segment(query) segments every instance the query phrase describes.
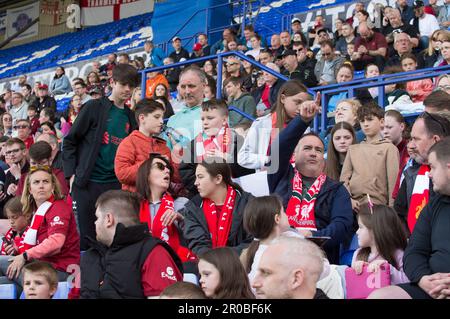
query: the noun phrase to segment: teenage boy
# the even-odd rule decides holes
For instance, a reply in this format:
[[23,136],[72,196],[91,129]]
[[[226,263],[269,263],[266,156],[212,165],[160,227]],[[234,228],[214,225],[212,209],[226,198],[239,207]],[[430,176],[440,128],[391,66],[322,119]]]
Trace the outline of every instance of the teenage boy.
[[[233,106],[253,117],[255,117],[256,113],[256,104],[252,96],[248,92],[243,92],[241,79],[237,77],[230,77],[224,81],[224,85],[228,98],[228,105]],[[229,116],[229,123],[231,127],[233,127],[239,124],[246,122],[251,122],[251,121],[238,113],[233,111]]]
[[352,200],[352,208],[357,213],[361,204],[367,204],[367,195],[370,195],[372,202],[376,204],[393,206],[394,202],[392,196],[399,168],[399,153],[397,147],[388,140],[381,137],[381,132],[384,122],[384,110],[374,103],[369,103],[358,109],[357,114],[361,127],[366,137],[364,141],[359,144],[351,145],[347,153],[344,163],[340,179],[345,185],[351,194]]
[[38,130],[40,126],[39,117],[37,113],[37,109],[35,105],[29,105],[27,112],[28,119],[30,124],[31,131],[31,135],[33,135],[34,136]]
[[86,103],[79,114],[70,131],[63,141],[63,167],[66,178],[70,179],[70,187],[74,205],[74,211],[77,215],[80,234],[80,240],[81,250],[87,250],[86,236],[95,237],[95,203],[100,194],[108,190],[122,188],[114,172],[114,160],[119,143],[132,132],[136,126],[134,115],[125,105],[125,101],[131,98],[131,93],[139,83],[139,76],[136,69],[128,64],[118,64],[113,70],[111,86],[112,91],[110,96],[91,100]]
[[255,171],[246,169],[237,164],[237,153],[244,140],[236,134],[228,125],[228,107],[224,100],[220,100],[212,99],[203,103],[201,114],[202,130],[191,142],[189,147],[183,150],[183,156],[179,171],[184,185],[189,192],[191,197],[198,193],[194,184],[196,164],[201,162],[206,158],[222,158],[225,162],[229,163],[232,173],[232,177],[235,178],[253,173]]

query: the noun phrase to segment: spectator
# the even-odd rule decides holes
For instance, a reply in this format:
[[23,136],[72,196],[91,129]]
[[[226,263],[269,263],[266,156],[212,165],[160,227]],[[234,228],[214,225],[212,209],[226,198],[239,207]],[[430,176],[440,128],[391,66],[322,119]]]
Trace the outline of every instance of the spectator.
[[222,247],[204,252],[199,258],[198,266],[200,275],[200,284],[204,293],[208,298],[217,299],[255,299],[250,287],[250,283],[244,268],[240,261],[238,256],[235,251],[227,247]]
[[322,44],[329,41],[333,43],[329,33],[328,34],[328,29],[323,28],[319,30],[318,29],[316,39],[314,45],[309,48],[315,53],[316,60],[320,60],[322,56],[321,47]]
[[437,0],[430,0],[428,1],[429,5],[424,7],[426,8],[424,9],[426,13],[432,14],[437,17],[439,17],[438,16],[440,9],[441,6],[438,6],[437,4]]
[[18,82],[15,84],[11,85],[11,90],[14,92],[20,92],[22,91],[22,87],[27,84],[27,76],[25,74],[21,74],[18,79]]
[[32,135],[34,136],[37,132],[40,126],[39,119],[37,115],[37,111],[35,105],[29,105],[27,112],[28,120],[30,124],[31,134]]
[[257,118],[252,124],[241,148],[238,154],[238,164],[249,169],[264,169],[269,162],[269,148],[279,131],[283,130],[292,119],[296,116],[298,109],[298,104],[310,98],[304,85],[299,80],[290,80],[282,85],[278,92],[276,101],[270,109],[270,113],[264,116]]
[[343,25],[344,21],[342,19],[338,18],[334,21],[335,23],[335,30],[333,38],[335,42],[335,43],[343,37],[342,30]]
[[39,131],[40,131],[44,134],[50,134],[54,135],[59,139],[61,139],[63,137],[61,132],[57,129],[55,127],[53,123],[53,122],[48,121],[43,123],[42,123],[40,128]]
[[231,40],[236,38],[236,34],[234,30],[231,28],[225,28],[222,34],[222,39],[218,40],[211,48],[210,52],[211,54],[215,54],[219,52],[223,52],[226,47],[226,44],[231,41]]
[[429,176],[433,183],[433,190],[439,194],[429,201],[418,218],[416,226],[403,256],[404,271],[411,282],[394,286],[385,287],[372,293],[369,297],[373,298],[420,299],[442,299],[449,298],[449,281],[450,269],[448,261],[450,257],[447,243],[450,238],[447,226],[449,222],[448,206],[450,192],[449,187],[450,183],[448,166],[450,162],[450,143],[448,137],[430,148],[428,158],[431,168]]
[[446,41],[450,41],[450,32],[442,30],[437,30],[431,35],[428,48],[419,53],[418,58],[418,62],[419,68],[430,68],[439,65],[443,60],[440,50],[442,43]]
[[[139,217],[140,200],[135,194],[118,190],[112,190],[102,194],[96,202],[96,242],[91,238],[92,247],[83,254],[81,262],[81,298],[86,299],[99,298],[111,298],[115,299],[128,298],[140,299],[158,296],[168,286],[182,279],[182,267],[179,258],[167,244],[151,236],[146,225],[139,222]],[[104,281],[102,285],[98,285],[99,278]],[[116,274],[111,276],[106,274]]]
[[347,23],[343,23],[342,28],[342,36],[336,41],[336,45],[335,49],[341,56],[345,56],[349,53],[348,52],[347,48],[348,44],[354,44],[355,40],[354,30],[351,24]]
[[138,102],[135,111],[135,116],[139,129],[134,131],[122,141],[118,147],[114,162],[114,167],[115,173],[119,181],[122,185],[122,189],[134,192],[136,191],[136,181],[138,168],[148,157],[152,153],[159,153],[171,160],[171,155],[165,141],[157,136],[160,134],[163,123],[163,119],[164,109],[162,105],[155,101],[149,99],[145,99]]
[[315,77],[318,79],[318,85],[323,86],[336,83],[336,79],[337,71],[342,64],[346,60],[342,57],[335,55],[334,44],[330,41],[326,41],[321,44],[321,58],[316,64],[314,70]]
[[53,110],[54,111],[56,111],[56,100],[52,97],[48,95],[48,86],[45,84],[40,84],[38,88],[38,94],[37,92],[38,99],[36,104],[37,108],[37,112],[40,113],[42,109],[49,108]]
[[81,105],[85,105],[88,101],[92,99],[92,97],[88,94],[87,85],[83,82],[79,82],[81,81],[77,82],[76,82],[73,87],[73,90],[75,94],[81,97]]
[[102,65],[100,68],[100,72],[102,76],[105,76],[107,72],[108,69],[111,70],[116,66],[117,62],[116,63],[117,56],[118,55],[114,53],[110,53],[107,58],[107,60],[106,64]]
[[315,60],[307,57],[305,47],[301,45],[297,47],[297,53],[293,50],[285,50],[283,53],[283,65],[285,69],[283,74],[291,79],[297,79],[299,80],[308,87],[313,87],[317,85],[317,81],[316,76],[314,71],[315,65]]
[[412,46],[411,39],[406,33],[396,33],[394,37],[394,47],[395,53],[387,60],[386,67],[401,67],[401,57],[406,54],[411,54],[412,50]]
[[394,38],[397,33],[406,33],[410,38],[411,43],[413,48],[417,47],[419,44],[419,38],[420,36],[419,31],[416,26],[409,24],[409,20],[406,24],[402,19],[400,11],[397,9],[392,9],[387,16],[389,20],[389,25],[383,29],[383,33],[386,37],[386,40],[388,44],[388,56],[394,55]]
[[6,108],[6,102],[2,96],[0,94],[0,115],[6,112],[7,111]]
[[153,41],[149,40],[146,40],[144,44],[144,51],[145,51],[144,55],[145,67],[155,67],[162,66],[165,56],[163,52],[159,47],[155,47]]
[[183,231],[189,248],[198,256],[214,248],[227,246],[233,248],[239,255],[243,249],[246,248],[253,238],[244,231],[243,226],[243,212],[249,200],[254,197],[250,194],[241,190],[240,186],[231,181],[231,171],[227,163],[216,162],[213,157],[212,161],[199,163],[196,169],[196,173],[195,186],[197,187],[199,194],[192,198],[181,212],[185,219],[185,225]]
[[408,5],[408,1],[406,0],[397,0],[396,3],[395,8],[396,8],[400,11],[402,20],[406,23],[409,23],[414,17],[414,12],[413,7]]
[[256,298],[261,299],[328,299],[321,290],[315,287],[323,270],[323,254],[319,247],[307,240],[293,237],[279,236],[262,254],[256,276],[252,283],[252,287],[256,290]]
[[201,32],[198,36],[198,43],[202,46],[202,50],[205,56],[209,56],[211,53],[210,54],[211,47],[208,43],[208,38],[206,34],[202,33]]
[[251,55],[256,59],[254,60],[259,61],[259,56],[263,48],[261,45],[261,42],[262,38],[257,34],[256,34],[251,37],[251,43],[252,49],[245,52],[246,55]]
[[444,74],[440,76],[439,76],[436,82],[436,89],[439,90],[446,92],[448,94],[450,94],[450,77],[448,74]]
[[99,86],[101,85],[101,81],[99,76],[97,72],[92,71],[90,72],[89,72],[86,78],[86,82],[85,82],[88,87],[93,86]]
[[[208,76],[206,76],[207,80],[207,83],[204,89],[204,101],[207,101],[212,99],[215,98],[216,92],[217,92],[216,81],[212,78]],[[224,89],[224,95],[226,93]]]
[[317,39],[316,39],[318,35],[317,32],[325,27],[325,22],[323,16],[319,15],[316,15],[314,23],[314,25],[307,30],[308,34],[308,42],[309,40],[308,46],[311,47],[315,44]]
[[4,216],[8,219],[10,228],[5,234],[1,247],[0,255],[4,255],[13,256],[24,253],[24,239],[32,218],[30,214],[23,214],[23,206],[20,201],[20,197],[13,197],[5,204],[4,209]]
[[72,90],[69,78],[65,74],[65,70],[62,66],[58,66],[56,69],[55,74],[50,84],[50,93],[53,95],[66,94],[72,91]]
[[226,79],[233,76],[233,77],[237,77],[241,78],[243,87],[246,91],[250,91],[250,90],[252,86],[252,82],[251,73],[247,73],[243,67],[242,69],[242,65],[241,62],[239,58],[234,56],[230,56],[226,61],[226,71],[224,79]]
[[[279,135],[272,144],[270,158],[272,167],[279,167],[276,172],[268,172],[269,193],[276,193],[281,197],[291,226],[299,229],[300,233],[306,237],[321,236],[327,236],[331,237],[323,247],[330,263],[338,263],[340,245],[349,240],[352,231],[353,215],[351,209],[350,197],[344,186],[330,179],[323,173],[325,164],[324,157],[324,145],[320,138],[313,133],[303,135],[312,120],[319,110],[319,106],[313,101],[305,101],[297,104],[300,108],[298,114]],[[295,167],[289,163],[296,148],[295,157]],[[301,209],[303,213],[302,218],[297,214]],[[308,197],[301,196],[308,191]],[[262,259],[260,265],[262,268]]]
[[358,232],[357,230],[359,248],[354,252],[351,266],[359,276],[363,270],[363,266],[367,266],[367,271],[375,274],[380,271],[381,264],[388,264],[392,284],[406,283],[410,281],[405,274],[403,268],[403,260],[404,251],[407,245],[407,236],[401,222],[396,213],[392,208],[382,205],[374,205],[373,206],[364,205],[360,210],[358,214]]
[[288,31],[282,31],[280,34],[280,42],[282,50],[283,53],[283,51],[291,48],[291,39],[290,35]]
[[441,48],[441,53],[443,60],[438,66],[442,66],[449,65],[450,63],[450,40],[446,40],[444,41],[443,41],[440,48]]
[[[408,112],[409,105],[413,103],[411,98],[409,94],[406,90],[406,82],[399,82],[394,84],[385,85],[385,100],[384,104],[386,110],[395,110]],[[383,74],[394,74],[402,72],[402,67],[388,67],[384,70]]]
[[[409,232],[412,233],[417,220],[421,213],[423,207],[436,197],[433,189],[433,185],[427,174],[430,170],[428,158],[428,152],[432,146],[450,134],[450,122],[445,118],[438,115],[425,112],[418,117],[415,121],[411,131],[411,140],[408,145],[410,157],[414,160],[413,164],[402,173],[404,177],[399,191],[395,201],[395,208],[401,219],[408,228]],[[409,278],[414,282],[414,278]]]
[[387,45],[385,37],[381,33],[375,32],[368,27],[366,23],[361,23],[358,28],[359,34],[355,41],[355,51],[358,52],[356,61],[353,61],[353,66],[354,64],[356,70],[362,70],[370,63],[375,63],[381,71],[384,66],[384,60],[387,54]]
[[[228,98],[228,105],[233,106],[245,113],[255,118],[256,112],[256,104],[252,96],[248,93],[243,91],[241,81],[239,78],[231,77],[224,81],[224,85]],[[229,116],[229,123],[231,127],[233,127],[238,124],[251,121],[236,112],[232,112]]]
[[273,56],[276,57],[279,55],[281,55],[284,49],[281,43],[280,35],[276,34],[273,34],[271,38],[271,44],[270,48],[269,48],[272,53]]
[[375,27],[375,26],[371,19],[369,14],[366,10],[362,9],[355,13],[355,16],[358,22],[357,24],[359,27],[362,23],[366,23],[367,25],[370,29],[374,29]]
[[[246,25],[244,28],[244,37],[240,39],[241,44],[240,44],[238,48],[243,52],[247,51],[248,50],[255,49],[253,46],[254,42],[253,44],[252,38],[257,34],[254,29],[253,25]],[[265,47],[265,42],[264,40],[262,46]],[[260,40],[261,42],[261,38],[260,36]]]
[[264,49],[266,50],[261,50],[259,57],[259,62],[264,65],[267,65],[267,63],[273,63],[274,61],[274,59],[272,53],[268,50]]
[[138,85],[133,91],[130,101],[130,110],[135,111],[136,105],[142,98],[142,91],[140,87]]
[[216,64],[214,60],[208,60],[204,63],[203,68],[203,70],[206,74],[207,75],[211,76],[212,78],[217,79],[217,75]]
[[[71,193],[77,209],[81,241],[81,250],[88,248],[85,236],[93,237],[95,233],[94,222],[94,204],[100,194],[111,189],[120,189],[121,185],[116,178],[114,170],[114,160],[119,143],[133,131],[136,125],[131,111],[124,106],[125,101],[131,97],[131,92],[139,83],[138,74],[135,68],[126,64],[118,64],[113,71],[113,90],[110,97],[90,101],[84,105],[69,133],[64,140],[63,149],[64,171],[66,178],[70,179],[70,185]],[[94,159],[86,162],[87,158]]]
[[[423,102],[428,95],[432,92],[433,88],[433,82],[429,79],[424,79],[420,80],[412,81],[407,82],[406,90],[410,95],[414,103]],[[417,59],[415,55],[410,53],[405,53],[407,54],[402,55],[401,60],[400,60],[402,68],[404,72],[415,71],[417,68]]]
[[157,72],[150,72],[146,74],[147,78],[146,79],[146,91],[145,95],[147,98],[151,98],[153,96],[156,86],[160,84],[164,84],[167,88],[169,85],[168,81],[165,76],[161,73],[156,71]]
[[18,120],[23,119],[27,119],[27,115],[28,105],[23,99],[23,95],[22,94],[18,92],[13,92],[12,97],[11,107],[9,111],[12,117],[14,126],[16,124]]
[[93,99],[101,99],[99,98],[103,97],[104,90],[103,89],[101,86],[91,86],[88,91],[88,93],[91,97]]
[[130,64],[130,60],[131,62],[129,55],[126,53],[120,53],[118,56],[117,60],[117,64]]
[[79,238],[76,226],[75,218],[71,208],[63,198],[59,185],[55,176],[48,168],[42,167],[35,167],[29,174],[26,179],[24,192],[22,196],[23,210],[24,214],[34,215],[30,227],[24,239],[24,252],[12,258],[10,264],[7,259],[5,264],[1,264],[1,271],[3,276],[7,276],[9,280],[13,280],[16,284],[21,285],[23,276],[22,268],[28,262],[32,260],[44,261],[49,263],[57,270],[58,276],[58,280],[63,281],[69,277],[69,269],[74,266],[79,265],[80,255]]
[[[194,59],[199,58],[205,56],[204,51],[203,53],[202,47],[200,43],[195,43],[193,47],[192,52],[189,57],[189,59]],[[202,67],[203,63],[204,62],[197,62],[196,64],[200,67]]]
[[[5,147],[6,143],[10,137],[4,135],[0,137],[0,169],[1,167],[0,174],[2,175],[0,178],[0,180],[4,182],[5,178],[4,174],[1,174],[1,170],[5,171],[10,167],[6,164],[5,153]],[[0,219],[3,215],[0,214]],[[1,186],[0,189],[2,188]]]
[[62,157],[62,153],[61,148],[58,142],[58,138],[55,135],[51,134],[41,134],[37,137],[36,142],[43,141],[47,142],[51,147],[52,149],[50,160],[51,166],[54,169],[63,170]]
[[160,295],[160,299],[207,299],[201,287],[193,283],[189,282],[177,282],[165,288]]
[[41,110],[39,118],[40,125],[44,124],[42,123],[50,122],[55,123],[55,113],[52,109],[46,108],[42,110]]
[[343,165],[350,145],[356,144],[357,140],[356,141],[355,131],[350,123],[344,122],[340,122],[335,125],[331,131],[330,136],[330,141],[327,154],[326,171],[326,176],[334,180],[339,180],[342,170]]
[[34,141],[34,139],[31,133],[30,123],[28,119],[21,119],[16,121],[16,123],[13,128],[14,129],[13,134],[17,136],[18,138],[24,142],[27,150],[29,150],[32,145],[33,145]]
[[189,52],[185,50],[182,46],[181,42],[181,38],[177,36],[175,36],[172,40],[172,44],[174,51],[169,55],[175,63],[178,63],[183,57],[185,60],[189,59]]
[[52,299],[58,288],[58,274],[56,270],[50,264],[45,262],[35,261],[24,266],[23,271],[23,286],[25,299]]
[[24,101],[30,106],[36,103],[37,99],[36,95],[32,94],[32,89],[30,85],[28,84],[26,84],[21,87],[21,91],[20,92],[22,93]]
[[[362,205],[367,205],[367,194],[369,194],[374,204],[393,206],[394,202],[392,198],[392,194],[399,169],[399,153],[396,146],[381,137],[381,132],[384,122],[384,110],[374,103],[361,106],[358,111],[358,119],[361,125],[363,131],[367,139],[359,144],[350,146],[348,150],[342,170],[340,179],[349,191],[352,198],[352,208],[357,213]],[[376,185],[373,184],[376,179]]]
[[[155,97],[153,98],[154,100],[162,105],[164,109],[164,113],[163,118],[165,119],[169,119],[174,113],[173,108],[169,100],[164,96],[159,96],[161,97]],[[160,84],[161,87],[164,84]]]
[[[170,91],[176,91],[177,89],[178,83],[179,85],[180,69],[178,68],[171,68],[163,70],[163,73],[169,83]],[[168,57],[163,60],[164,65],[169,65],[174,63],[173,59],[169,57]]]
[[3,113],[1,117],[2,118],[2,122],[3,134],[6,136],[12,137],[12,127],[13,129],[12,121],[12,117],[10,113]]
[[437,19],[434,15],[425,13],[424,8],[425,6],[423,1],[419,0],[415,0],[413,5],[415,16],[414,18],[410,20],[410,24],[414,26],[419,31],[420,35],[420,48],[423,49],[427,48],[429,44],[429,38],[433,32],[440,29],[439,23]]
[[294,17],[291,21],[291,28],[292,38],[291,40],[295,41],[294,38],[295,34],[297,34],[302,38],[298,41],[301,41],[303,45],[307,45],[307,40],[304,34],[303,35],[301,20],[298,18]]
[[5,104],[6,110],[9,110],[11,106],[12,93],[13,93],[11,89],[6,89],[4,93],[3,92],[2,96],[5,101]]
[[449,26],[450,28],[450,9],[449,11],[450,1],[448,0],[444,0],[444,5],[440,7],[438,15],[438,21],[441,28],[441,29],[446,30]]

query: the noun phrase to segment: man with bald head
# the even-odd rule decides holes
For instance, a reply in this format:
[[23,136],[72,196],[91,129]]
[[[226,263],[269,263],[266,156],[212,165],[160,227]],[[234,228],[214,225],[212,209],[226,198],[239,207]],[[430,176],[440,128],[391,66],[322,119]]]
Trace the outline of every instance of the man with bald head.
[[290,237],[282,235],[274,240],[274,241],[263,253],[258,267],[256,276],[251,284],[255,290],[257,299],[318,299],[320,294],[322,299],[329,299],[320,291],[315,287],[323,270],[323,254],[320,248],[315,244],[308,240],[295,237]]
[[363,70],[367,65],[371,63],[375,63],[381,71],[384,67],[384,60],[387,55],[387,44],[386,39],[380,32],[375,32],[371,29],[369,27],[366,22],[362,22],[358,27],[359,36],[355,39],[355,46],[356,58],[354,64],[356,70]]
[[271,44],[270,51],[271,51],[273,56],[276,57],[279,55],[281,55],[283,51],[283,47],[281,46],[281,42],[280,35],[276,34],[273,34],[271,38]]

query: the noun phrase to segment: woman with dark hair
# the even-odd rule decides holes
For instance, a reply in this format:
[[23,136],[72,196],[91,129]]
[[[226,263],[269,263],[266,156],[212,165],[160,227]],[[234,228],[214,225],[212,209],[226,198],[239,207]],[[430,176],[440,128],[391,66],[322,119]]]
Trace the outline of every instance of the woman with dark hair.
[[55,74],[50,84],[49,89],[49,90],[52,95],[64,94],[68,93],[72,91],[72,87],[69,79],[65,73],[65,69],[61,66],[58,66],[56,69]]
[[82,107],[81,98],[79,95],[74,95],[71,99],[69,105],[69,106],[64,112],[60,118],[61,126],[61,131],[65,137],[69,132],[71,127],[78,115],[81,110]]
[[96,86],[101,86],[101,81],[99,76],[97,72],[93,71],[90,71],[92,72],[89,72],[86,78],[86,83],[87,87]]
[[173,175],[173,168],[169,161],[165,156],[155,153],[151,153],[149,159],[143,162],[139,168],[137,173],[136,188],[137,193],[143,198],[140,209],[140,219],[141,223],[147,223],[150,231],[153,237],[158,238],[168,243],[178,255],[183,263],[196,257],[185,247],[181,246],[180,241],[179,226],[183,223],[184,217],[178,211],[182,209],[189,199],[181,197],[176,198],[170,190],[170,186]]
[[1,122],[3,130],[3,133],[5,136],[12,137],[13,126],[12,122],[13,122],[12,116],[10,113],[6,112],[1,115]]
[[170,117],[175,114],[174,113],[173,108],[169,100],[170,97],[168,87],[163,83],[159,83],[155,88],[152,98],[156,101],[160,103],[164,106],[164,118],[166,119]]
[[214,78],[215,79],[217,79],[217,75],[216,64],[215,60],[209,60],[205,62],[203,66],[203,69],[206,74]]
[[231,171],[229,165],[223,162],[223,159],[217,158],[208,158],[208,160],[198,164],[196,170],[195,186],[197,187],[199,194],[193,197],[185,206],[181,212],[185,219],[185,223],[183,231],[189,247],[195,254],[199,255],[215,248],[227,246],[232,248],[239,254],[252,241],[252,237],[243,229],[243,212],[248,202],[253,196],[249,193],[243,191],[240,186],[234,183],[231,179]]
[[335,125],[331,131],[331,139],[328,148],[326,167],[326,176],[336,181],[339,181],[343,165],[349,146],[356,143],[356,137],[355,132],[352,125],[346,122],[340,122]]
[[208,298],[217,299],[255,299],[250,287],[250,283],[244,268],[240,262],[237,253],[229,248],[225,247],[223,248],[218,248],[206,252],[200,256],[198,265],[200,274],[200,284],[203,291]]

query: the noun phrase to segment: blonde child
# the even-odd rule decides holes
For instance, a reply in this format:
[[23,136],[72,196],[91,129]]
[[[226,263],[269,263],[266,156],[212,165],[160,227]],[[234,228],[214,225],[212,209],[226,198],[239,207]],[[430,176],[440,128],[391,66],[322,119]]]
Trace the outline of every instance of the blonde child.
[[40,261],[35,261],[28,264],[23,268],[23,288],[25,296],[25,299],[51,299],[56,292],[58,287],[58,276],[56,270],[48,263]]

